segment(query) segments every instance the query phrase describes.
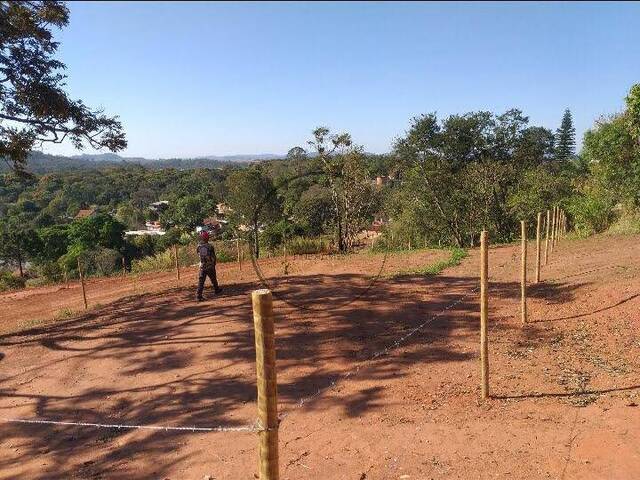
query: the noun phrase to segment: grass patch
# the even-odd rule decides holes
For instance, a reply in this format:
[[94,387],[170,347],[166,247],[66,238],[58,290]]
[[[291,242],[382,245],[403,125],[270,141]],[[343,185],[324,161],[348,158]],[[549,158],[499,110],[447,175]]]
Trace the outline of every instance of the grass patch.
[[411,275],[428,276],[437,275],[446,269],[460,264],[462,260],[468,256],[468,252],[464,249],[456,247],[450,249],[450,256],[448,259],[439,261],[433,264],[412,269],[405,270],[389,275],[392,278]]
[[67,319],[73,317],[76,313],[73,309],[69,308],[63,308],[56,313],[55,318],[58,319]]

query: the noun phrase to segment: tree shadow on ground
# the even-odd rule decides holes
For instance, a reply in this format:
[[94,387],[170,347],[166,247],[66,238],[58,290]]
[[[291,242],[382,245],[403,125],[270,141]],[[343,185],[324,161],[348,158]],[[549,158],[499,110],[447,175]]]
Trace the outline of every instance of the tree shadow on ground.
[[603,389],[593,389],[568,392],[538,393],[532,393],[517,395],[492,395],[493,399],[505,400],[522,399],[547,398],[565,398],[578,397],[586,395],[600,395],[608,393],[621,392],[630,391],[640,389],[640,385],[632,385],[632,386]]
[[595,314],[604,312],[613,309],[637,298],[640,296],[640,294],[633,294],[613,304],[587,312],[579,314],[561,317],[549,319],[539,320],[535,320],[530,323],[539,323],[554,322],[574,319],[581,318]]
[[[242,426],[252,423],[255,416],[255,355],[253,325],[249,295],[256,283],[226,285],[224,295],[199,304],[193,303],[191,289],[177,289],[120,300],[77,318],[15,334],[0,336],[3,364],[22,359],[23,366],[0,380],[0,415],[10,417],[17,407],[26,417],[79,422],[195,426]],[[375,383],[407,375],[408,366],[471,360],[475,355],[448,343],[448,339],[476,344],[478,332],[477,278],[449,276],[407,276],[379,282],[362,296],[371,278],[364,274],[288,276],[285,282],[272,279],[280,297],[291,302],[275,301],[280,409],[292,409],[303,399],[356,371],[359,380]],[[19,452],[1,456],[0,470],[18,467],[46,451],[50,463],[29,478],[103,477],[119,478],[161,477],[186,456],[164,460],[191,432],[104,430],[66,425],[47,426],[10,423],[2,426],[0,443],[20,446]],[[339,406],[347,417],[357,417],[384,406],[382,387],[367,387],[348,400],[326,395],[306,404],[307,409],[319,411]],[[492,282],[491,291],[495,297],[512,298],[519,296],[519,283]],[[553,283],[537,294],[569,299],[576,285]],[[39,381],[44,377],[61,385],[53,395]],[[394,351],[395,342],[413,331],[402,343],[402,355]],[[135,460],[147,466],[144,473],[131,470]],[[315,311],[300,311],[294,304],[313,306]],[[521,335],[541,335],[532,326]],[[79,466],[76,460],[89,457],[91,462]],[[25,364],[23,351],[31,357]]]

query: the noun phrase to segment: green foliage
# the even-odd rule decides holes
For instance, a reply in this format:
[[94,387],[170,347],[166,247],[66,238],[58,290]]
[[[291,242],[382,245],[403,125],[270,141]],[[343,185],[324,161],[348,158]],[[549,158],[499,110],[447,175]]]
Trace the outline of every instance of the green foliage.
[[314,238],[296,237],[286,241],[287,254],[294,255],[325,253],[331,253],[331,243],[330,239],[319,237]]
[[12,218],[7,221],[0,221],[0,263],[10,266],[17,266],[22,277],[23,275],[23,266],[27,259],[36,255],[41,248],[39,238],[35,231],[19,223],[18,219]]
[[607,230],[607,234],[640,234],[640,212],[636,211],[632,211],[628,212],[623,212],[620,216]]
[[295,224],[285,219],[278,220],[280,221],[272,223],[265,227],[263,231],[260,235],[260,240],[268,250],[273,250],[285,241],[285,239],[294,237],[296,235],[300,234],[299,229],[297,229]]
[[640,142],[640,82],[632,86],[628,95],[626,98],[626,118],[629,132],[636,142]]
[[195,231],[196,227],[202,225],[204,219],[215,213],[215,199],[204,194],[198,195],[190,195],[179,198],[176,202],[172,204],[168,211],[161,215],[162,224],[167,228],[176,227],[186,232],[191,232]]
[[[151,256],[133,260],[131,271],[137,273],[171,270],[175,268],[175,261],[172,247],[166,250]],[[221,263],[233,261],[237,259],[235,242],[214,242],[214,247],[216,251],[217,262]],[[196,244],[192,243],[178,247],[178,254],[179,264],[184,267],[195,265],[199,264],[199,258],[196,252]]]
[[473,112],[462,115],[453,115],[439,122],[434,113],[414,118],[407,134],[396,142],[394,153],[404,167],[401,186],[387,199],[386,212],[393,220],[393,228],[403,232],[410,232],[413,242],[461,246],[473,244],[477,239],[479,231],[485,227],[496,240],[509,240],[516,230],[515,206],[531,208],[535,200],[514,197],[514,204],[509,208],[507,199],[517,193],[521,177],[529,169],[539,168],[550,161],[551,133],[545,129],[527,127],[528,119],[518,110],[514,109],[497,116],[488,112]]
[[0,157],[13,164],[15,170],[21,172],[29,152],[34,146],[45,142],[58,143],[67,138],[78,149],[86,145],[96,148],[107,148],[113,151],[123,150],[127,145],[120,121],[103,114],[101,110],[90,110],[81,100],[72,100],[64,90],[66,76],[62,73],[66,66],[54,57],[59,45],[54,39],[52,31],[57,31],[67,26],[69,15],[68,7],[60,1],[42,1],[20,2],[0,2],[0,23],[2,30],[0,46],[0,68],[3,78],[0,90]]
[[578,194],[570,198],[567,206],[567,210],[572,219],[574,229],[579,236],[586,236],[605,231],[610,224],[614,217],[612,209],[613,205],[612,201],[603,196],[592,193]]
[[[368,167],[362,146],[353,145],[351,137],[348,133],[336,134],[331,134],[329,129],[325,127],[318,127],[313,132],[314,139],[307,143],[316,150],[330,194],[332,209],[330,223],[334,231],[338,251],[344,252],[353,248],[358,234],[365,225],[372,220],[373,215],[379,206],[379,199],[370,181]],[[315,207],[322,207],[316,203]]]
[[550,170],[547,166],[539,166],[526,171],[522,175],[517,188],[512,191],[508,198],[507,203],[510,213],[517,219],[529,220],[535,218],[538,212],[544,212],[552,206],[557,204],[561,199],[566,197],[571,194],[572,190],[571,179],[566,176]]
[[11,290],[20,289],[25,287],[26,281],[22,276],[15,275],[8,271],[4,270],[0,270],[0,291],[4,291]]
[[45,261],[47,262],[39,263],[36,267],[36,273],[38,278],[42,280],[40,284],[60,282],[64,280],[64,271],[61,265],[56,261]]
[[563,115],[561,124],[556,133],[556,146],[555,155],[558,160],[566,160],[572,157],[575,153],[575,128],[573,124],[572,116],[570,110],[566,109]]
[[69,238],[69,229],[68,225],[53,225],[55,226],[40,228],[37,232],[41,242],[41,246],[35,257],[38,261],[47,263],[54,262],[59,258],[66,253],[70,243]]
[[89,249],[99,247],[119,249],[123,246],[125,226],[109,215],[103,214],[99,214],[94,216],[76,220],[69,225],[68,234],[70,244],[79,246],[83,249]]
[[607,119],[603,119],[598,122],[595,128],[586,132],[584,140],[583,154],[591,169],[593,184],[629,205],[640,206],[640,146],[634,139],[630,132],[624,115],[618,115]]
[[450,255],[448,259],[439,261],[433,264],[418,268],[415,269],[405,270],[392,275],[394,277],[413,275],[430,276],[437,275],[446,269],[460,264],[462,260],[468,256],[468,252],[466,250],[455,247],[450,250]]
[[253,236],[254,255],[259,258],[259,229],[264,224],[279,219],[282,213],[281,203],[277,195],[277,191],[271,179],[257,166],[252,166],[248,168],[232,172],[227,179],[228,197],[229,204],[233,210],[233,220],[235,225],[250,229]]

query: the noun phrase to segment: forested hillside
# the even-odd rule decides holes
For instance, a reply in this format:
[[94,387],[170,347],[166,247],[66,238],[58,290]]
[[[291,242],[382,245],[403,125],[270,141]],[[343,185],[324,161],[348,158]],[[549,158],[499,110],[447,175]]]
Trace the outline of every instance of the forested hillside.
[[[316,129],[283,159],[242,164],[216,163],[214,168],[185,168],[185,160],[175,160],[182,168],[161,167],[173,163],[146,165],[71,158],[63,170],[27,176],[7,171],[0,176],[0,230],[2,237],[1,257],[5,268],[22,270],[27,261],[33,274],[58,279],[63,267],[72,271],[78,256],[91,252],[114,264],[106,272],[118,268],[121,257],[136,258],[157,253],[173,243],[190,242],[203,219],[216,215],[216,204],[226,202],[232,209],[223,237],[247,236],[256,254],[296,238],[329,238],[335,251],[353,250],[360,232],[372,228],[374,219],[383,234],[376,248],[399,248],[409,245],[474,246],[481,228],[487,229],[495,242],[510,241],[517,233],[518,222],[552,206],[560,206],[569,213],[572,227],[581,234],[599,233],[621,218],[633,226],[640,196],[640,147],[638,142],[640,86],[635,85],[628,94],[626,111],[596,121],[594,128],[586,133],[581,154],[575,152],[575,133],[568,109],[556,131],[531,124],[525,114],[516,108],[503,113],[473,112],[440,118],[431,113],[411,119],[406,133],[396,141],[389,155],[369,155],[346,134],[334,134],[324,127]],[[122,231],[140,228],[149,220],[159,220],[168,233],[161,240],[124,241]],[[156,217],[149,206],[156,201],[169,201],[169,208]],[[62,160],[34,154],[43,167]],[[81,209],[91,209],[95,214],[89,218],[75,218]]]

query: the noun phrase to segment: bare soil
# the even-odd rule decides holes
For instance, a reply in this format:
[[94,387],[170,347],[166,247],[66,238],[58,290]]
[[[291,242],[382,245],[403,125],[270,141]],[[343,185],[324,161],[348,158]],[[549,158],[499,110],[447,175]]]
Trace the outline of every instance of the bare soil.
[[[479,401],[477,268],[478,252],[437,276],[376,277],[383,258],[379,255],[289,257],[286,276],[282,258],[261,262],[265,279],[276,295],[278,376],[280,407],[280,462],[282,479],[476,479],[481,478],[634,479],[640,471],[640,346],[638,309],[640,302],[640,236],[563,240],[551,255],[540,284],[529,286],[529,324],[520,323],[519,245],[491,249],[490,344],[491,400]],[[0,399],[0,417],[78,422],[206,427],[251,425],[256,416],[255,355],[249,292],[260,284],[250,264],[219,265],[223,295],[194,303],[195,270],[185,270],[179,288],[172,273],[89,281],[87,291],[92,309],[84,315],[63,318],[83,306],[78,286],[36,289],[0,296]],[[252,479],[257,470],[256,433],[139,430],[0,422],[0,479],[39,479]],[[389,273],[419,267],[448,257],[445,252],[416,252],[388,256],[383,271]],[[397,345],[398,340],[419,326],[423,327]],[[533,279],[533,257],[530,252],[529,278]]]

